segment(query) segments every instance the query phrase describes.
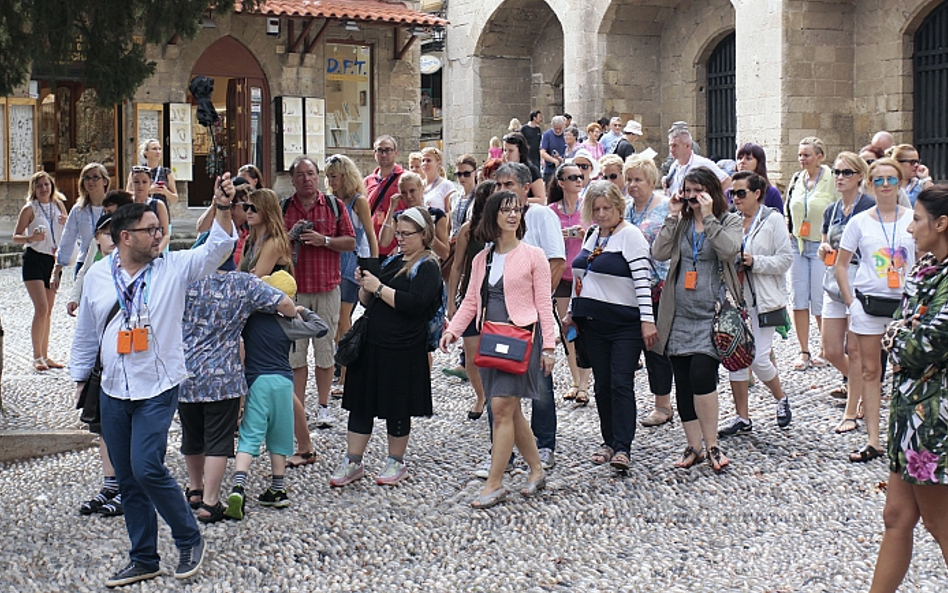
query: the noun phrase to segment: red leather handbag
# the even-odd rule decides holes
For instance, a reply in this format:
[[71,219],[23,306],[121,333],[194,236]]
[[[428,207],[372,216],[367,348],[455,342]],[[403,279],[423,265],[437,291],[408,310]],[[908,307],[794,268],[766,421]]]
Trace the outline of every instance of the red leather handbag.
[[483,368],[490,368],[516,375],[521,375],[525,374],[529,366],[532,348],[533,334],[532,327],[528,329],[507,323],[486,321],[482,325],[479,346],[474,361],[476,366]]

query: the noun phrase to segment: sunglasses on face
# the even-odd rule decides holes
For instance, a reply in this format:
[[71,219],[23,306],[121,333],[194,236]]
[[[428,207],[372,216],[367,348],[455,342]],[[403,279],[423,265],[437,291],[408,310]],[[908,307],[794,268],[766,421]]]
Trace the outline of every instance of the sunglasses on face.
[[689,197],[691,198],[686,198],[686,200],[689,204],[693,206],[698,204],[698,198],[694,197]]
[[250,212],[257,213],[258,211],[257,207],[253,204],[249,203],[242,203],[241,205],[245,213],[246,212]]
[[456,174],[458,178],[468,178],[475,174],[475,171],[457,171]]
[[592,164],[574,163],[574,165],[584,171],[589,170],[592,168]]
[[920,161],[919,159],[900,159],[897,161],[901,164],[909,163],[913,166],[915,166],[919,165]]
[[603,179],[614,180],[618,179],[621,175],[617,173],[612,173],[610,174],[603,174],[602,177]]
[[836,177],[850,178],[857,172],[851,169],[833,169],[832,172],[833,176]]
[[889,176],[887,177],[877,177],[873,178],[873,182],[874,186],[878,187],[882,187],[884,185],[889,185],[894,186],[898,185],[898,178],[894,176]]
[[[732,196],[740,199],[744,199],[751,190],[745,189],[739,189],[737,190],[731,190]],[[694,199],[697,203],[697,198],[693,198]]]
[[575,175],[569,175],[564,177],[564,180],[571,181],[571,182],[582,181],[585,179],[584,175],[577,175],[573,174]]

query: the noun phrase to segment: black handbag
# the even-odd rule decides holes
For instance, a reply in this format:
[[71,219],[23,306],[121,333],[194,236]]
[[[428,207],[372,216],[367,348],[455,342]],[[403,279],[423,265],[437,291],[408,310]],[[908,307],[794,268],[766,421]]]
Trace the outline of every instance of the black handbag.
[[789,319],[786,306],[773,311],[758,314],[758,323],[759,327],[781,327],[789,324]]
[[[101,376],[102,372],[101,353],[97,352],[96,361],[77,401],[77,409],[81,409],[80,421],[89,425],[93,429],[97,429],[101,423],[101,416],[99,406],[99,395],[101,387]],[[120,304],[116,302],[109,314],[105,324],[106,328],[120,309]]]
[[865,313],[871,316],[891,318],[897,310],[901,303],[901,299],[888,298],[871,295],[866,295],[856,288],[855,295],[861,304]]
[[359,319],[357,319],[343,337],[339,340],[335,354],[335,362],[341,366],[347,367],[360,358],[363,352],[370,310],[374,302],[374,300]]

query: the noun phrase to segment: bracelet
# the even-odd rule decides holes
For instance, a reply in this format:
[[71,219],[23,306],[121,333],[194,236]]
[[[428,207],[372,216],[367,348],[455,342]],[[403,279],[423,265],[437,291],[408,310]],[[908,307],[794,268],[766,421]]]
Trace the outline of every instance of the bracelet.
[[554,355],[550,353],[544,352],[543,353],[542,351],[541,356],[547,357],[551,359],[555,359]]
[[381,299],[381,295],[382,289],[385,287],[381,283],[374,293],[374,297],[377,299]]
[[226,205],[222,205],[218,203],[215,200],[214,204],[215,208],[219,210],[231,210],[233,207],[233,203],[230,203]]

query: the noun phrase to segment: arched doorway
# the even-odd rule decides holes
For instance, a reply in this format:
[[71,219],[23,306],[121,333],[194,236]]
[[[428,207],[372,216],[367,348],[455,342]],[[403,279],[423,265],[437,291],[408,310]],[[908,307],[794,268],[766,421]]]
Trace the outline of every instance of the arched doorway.
[[[233,37],[226,36],[217,40],[204,51],[193,68],[189,80],[202,74],[215,80],[213,102],[222,119],[227,153],[226,168],[233,173],[244,164],[252,163],[261,170],[266,185],[271,185],[270,128],[270,92],[266,77],[258,61],[248,48]],[[213,181],[203,173],[206,167],[209,142],[206,129],[198,124],[194,118],[194,153],[195,181],[189,186],[188,207],[202,207],[213,192]]]
[[531,110],[540,109],[543,113],[545,122],[564,111],[562,85],[563,53],[563,31],[561,23],[551,8],[542,0],[507,0],[501,4],[490,18],[479,39],[474,52],[475,70],[479,77],[480,89],[479,125],[475,126],[475,147],[486,149],[491,136],[500,135],[506,129],[511,118],[516,117],[526,124]]
[[948,117],[945,112],[945,98],[948,94],[948,0],[929,14],[915,34],[913,59],[914,71],[914,141],[921,160],[929,167],[932,178],[938,181],[948,180]]
[[736,33],[731,33],[719,42],[711,54],[706,66],[707,78],[707,153],[711,158],[724,159],[734,158],[736,151],[736,130],[737,126],[736,107]]

